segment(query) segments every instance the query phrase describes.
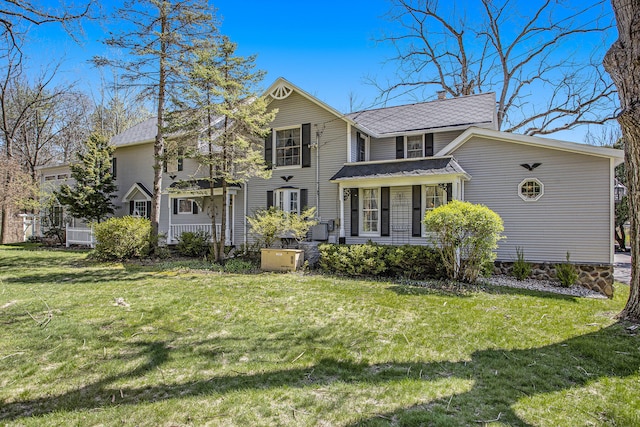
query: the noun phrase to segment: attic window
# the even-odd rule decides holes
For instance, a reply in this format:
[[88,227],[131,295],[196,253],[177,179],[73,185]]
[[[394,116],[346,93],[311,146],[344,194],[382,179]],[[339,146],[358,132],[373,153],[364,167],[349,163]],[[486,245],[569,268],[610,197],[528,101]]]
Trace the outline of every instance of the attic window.
[[540,199],[544,193],[544,186],[536,177],[531,179],[526,179],[521,182],[518,187],[519,196],[525,201],[536,201]]

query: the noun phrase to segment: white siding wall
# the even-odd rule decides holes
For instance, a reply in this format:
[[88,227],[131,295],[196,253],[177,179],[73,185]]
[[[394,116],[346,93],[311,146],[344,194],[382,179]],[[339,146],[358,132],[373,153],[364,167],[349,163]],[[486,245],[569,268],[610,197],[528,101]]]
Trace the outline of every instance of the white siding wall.
[[434,153],[438,152],[455,139],[463,133],[463,129],[458,131],[454,131],[434,133]]
[[371,138],[370,149],[370,161],[388,160],[392,160],[396,158],[396,154],[395,147],[396,141],[395,137],[391,137],[387,138],[383,138],[377,139]]
[[[609,159],[517,144],[483,139],[471,139],[453,153],[461,166],[473,177],[465,185],[465,200],[486,205],[500,215],[504,222],[506,239],[500,242],[497,258],[508,261],[516,258],[516,247],[522,247],[528,261],[564,261],[566,252],[570,252],[572,261],[604,263],[610,262],[612,212],[610,206],[610,163]],[[544,195],[537,202],[523,201],[518,194],[518,185],[526,178],[538,178],[544,185]],[[532,171],[523,168],[520,164],[538,162],[542,165]]]
[[[338,185],[328,181],[343,165],[346,161],[347,125],[345,121],[298,94],[294,92],[284,100],[273,100],[269,108],[278,108],[278,113],[271,127],[276,128],[300,125],[306,123],[311,123],[311,141],[315,143],[317,130],[322,131],[319,141],[319,167],[320,203],[316,206],[316,174],[318,164],[316,156],[317,149],[311,149],[311,167],[301,168],[273,168],[272,179],[266,180],[255,178],[250,180],[248,184],[248,215],[252,214],[258,209],[266,207],[267,191],[276,189],[285,186],[290,186],[308,190],[308,207],[314,206],[318,207],[317,213],[323,221],[339,218]],[[294,176],[287,183],[280,176]],[[338,228],[332,234],[337,237]]]
[[139,182],[143,184],[150,192],[153,192],[153,142],[147,144],[116,148],[113,155],[117,160],[117,166],[116,183],[118,187],[117,197],[114,201],[115,205],[120,207],[115,214],[117,216],[124,216],[129,215],[129,204],[122,202],[123,198],[134,183]]

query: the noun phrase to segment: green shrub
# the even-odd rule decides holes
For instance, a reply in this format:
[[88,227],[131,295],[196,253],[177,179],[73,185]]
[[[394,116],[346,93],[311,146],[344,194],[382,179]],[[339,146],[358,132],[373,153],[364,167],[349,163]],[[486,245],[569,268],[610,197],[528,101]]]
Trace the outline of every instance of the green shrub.
[[530,263],[526,262],[523,249],[519,247],[516,247],[516,252],[517,258],[512,267],[512,274],[515,278],[519,280],[523,280],[527,278],[531,275],[532,268]]
[[558,264],[556,266],[556,276],[559,281],[563,287],[570,287],[576,283],[579,277],[575,266],[570,263],[570,254],[571,253],[567,252],[566,257],[566,263]]
[[321,269],[327,272],[344,274],[350,276],[375,276],[383,274],[387,271],[385,260],[386,251],[385,246],[371,244],[349,245],[336,245],[324,244],[319,246],[320,254],[320,260],[319,264]]
[[228,273],[235,273],[240,274],[245,273],[249,273],[257,269],[252,262],[245,260],[237,258],[233,258],[227,260],[224,265],[224,271]]
[[211,237],[209,233],[205,231],[200,230],[195,232],[185,232],[180,235],[178,243],[176,247],[177,250],[180,255],[192,257],[203,257],[208,253],[210,244],[209,242]]
[[447,204],[427,212],[423,221],[427,230],[431,234],[430,238],[434,246],[438,248],[446,271],[447,277],[453,280],[474,283],[485,267],[495,260],[494,248],[496,250],[498,240],[502,238],[501,234],[504,229],[502,220],[500,216],[485,206],[455,200]]
[[412,280],[439,279],[446,277],[444,271],[439,253],[436,249],[429,246],[407,245],[401,246],[391,246],[387,248],[386,258],[387,270],[388,275],[395,277],[400,277]]
[[118,218],[111,218],[103,222],[94,225],[96,244],[94,255],[97,259],[104,260],[122,260],[137,257],[143,257],[147,255],[149,251],[149,239],[151,228],[151,224],[148,219],[129,216]]
[[257,236],[261,244],[268,248],[272,246],[278,238],[286,237],[295,239],[299,242],[305,238],[310,228],[317,224],[317,220],[313,219],[317,208],[312,207],[299,214],[292,212],[285,212],[273,206],[268,209],[257,211],[254,215],[247,217],[252,233]]

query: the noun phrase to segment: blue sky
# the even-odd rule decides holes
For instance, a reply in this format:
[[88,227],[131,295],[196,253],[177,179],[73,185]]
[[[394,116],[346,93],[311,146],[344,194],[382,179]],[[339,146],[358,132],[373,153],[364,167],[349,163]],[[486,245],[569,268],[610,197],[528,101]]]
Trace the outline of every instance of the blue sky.
[[[214,4],[222,21],[221,32],[238,44],[239,53],[243,55],[258,54],[257,66],[267,72],[265,88],[280,75],[340,111],[347,112],[350,108],[350,95],[355,96],[355,109],[376,106],[377,89],[365,81],[367,77],[376,77],[381,80],[392,78],[396,66],[384,62],[396,53],[388,44],[375,42],[385,31],[393,30],[394,24],[384,17],[390,7],[389,0],[362,0],[310,2],[298,1],[254,1],[218,0]],[[55,26],[33,28],[31,33],[32,41],[26,50],[34,65],[64,59],[60,78],[67,81],[77,81],[81,87],[97,95],[98,72],[86,61],[93,56],[106,54],[106,47],[99,41],[104,38],[106,31],[115,27],[117,22],[108,20],[84,25],[86,33],[80,46]],[[586,129],[555,134],[551,137],[583,142]],[[603,8],[594,13],[611,13],[607,1]],[[400,98],[394,102],[415,102],[414,98]],[[605,45],[613,41],[614,33],[601,42]],[[453,5],[465,8],[467,2],[458,0]],[[103,7],[108,10],[113,4],[102,2]],[[435,97],[435,89],[424,95]]]

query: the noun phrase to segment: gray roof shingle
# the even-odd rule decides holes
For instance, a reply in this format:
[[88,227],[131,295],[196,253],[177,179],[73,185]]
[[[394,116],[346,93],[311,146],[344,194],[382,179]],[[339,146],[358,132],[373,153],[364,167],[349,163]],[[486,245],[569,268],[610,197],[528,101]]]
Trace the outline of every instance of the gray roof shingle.
[[146,142],[152,141],[155,139],[157,132],[157,120],[154,116],[134,126],[111,138],[111,144],[115,146],[131,145]]
[[329,181],[336,181],[360,178],[382,178],[420,176],[448,174],[467,174],[453,157],[439,157],[437,158],[429,158],[417,160],[402,160],[390,162],[370,163],[355,163],[344,165]]
[[378,135],[404,133],[402,132],[422,131],[459,126],[487,125],[493,123],[496,108],[495,93],[490,93],[438,100],[427,102],[368,110],[347,114],[346,117]]

